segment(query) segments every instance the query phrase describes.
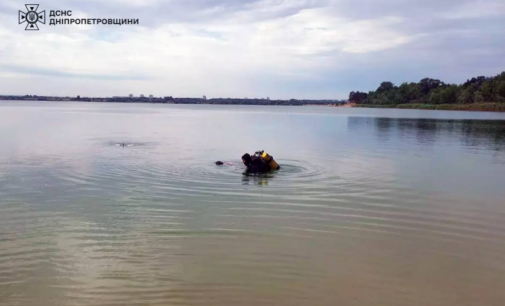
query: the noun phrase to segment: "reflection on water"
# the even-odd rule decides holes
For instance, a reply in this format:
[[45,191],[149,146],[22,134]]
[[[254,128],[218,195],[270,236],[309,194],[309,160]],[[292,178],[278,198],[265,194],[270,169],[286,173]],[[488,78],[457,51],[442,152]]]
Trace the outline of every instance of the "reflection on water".
[[307,168],[303,166],[308,163],[304,161],[288,160],[284,160],[281,170],[274,170],[267,173],[251,173],[244,169],[244,167],[240,166],[242,173],[242,180],[244,184],[248,184],[253,183],[261,186],[264,185],[268,185],[268,182],[278,179],[278,183],[283,182],[291,183],[295,180],[299,180],[307,176],[312,177],[314,173],[309,172]]
[[259,174],[252,173],[245,171],[244,173],[243,171],[242,182],[246,185],[251,183],[256,184],[261,186],[266,185],[268,185],[268,181],[273,179],[275,176],[275,172],[267,173],[257,173]]
[[356,130],[370,128],[376,131],[378,138],[385,141],[391,138],[399,137],[403,139],[410,136],[415,136],[415,140],[419,143],[425,145],[435,145],[437,141],[458,141],[463,145],[468,147],[483,148],[487,150],[493,150],[502,151],[505,147],[505,121],[491,120],[451,120],[429,119],[380,118],[358,117],[349,117],[348,125],[351,130]]
[[[499,114],[280,107],[230,107],[92,104],[75,103],[15,104],[0,105],[0,305],[386,305],[503,305],[505,301],[505,215],[503,177],[505,172],[504,123]],[[240,155],[255,148],[268,148],[282,167],[280,171],[259,175],[245,175]],[[216,167],[215,160],[227,160],[233,163]],[[123,149],[115,144],[134,144]]]

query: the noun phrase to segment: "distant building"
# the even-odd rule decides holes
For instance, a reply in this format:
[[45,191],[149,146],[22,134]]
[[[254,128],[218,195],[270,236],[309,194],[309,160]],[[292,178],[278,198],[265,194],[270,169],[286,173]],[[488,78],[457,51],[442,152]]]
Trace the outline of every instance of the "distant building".
[[133,94],[129,94],[129,98],[133,98]]
[[149,98],[152,99],[153,97],[152,93],[150,96],[149,94]]
[[140,94],[140,98],[144,98],[145,96],[142,94]]
[[204,95],[202,99],[205,100],[207,100],[207,97]]

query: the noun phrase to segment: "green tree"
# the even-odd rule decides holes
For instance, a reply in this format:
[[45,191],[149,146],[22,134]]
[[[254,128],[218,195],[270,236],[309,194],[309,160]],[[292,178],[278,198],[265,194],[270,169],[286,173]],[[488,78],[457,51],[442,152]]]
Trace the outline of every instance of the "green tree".
[[404,83],[397,87],[391,82],[382,82],[376,91],[370,91],[366,97],[362,96],[366,94],[358,92],[352,92],[350,96],[350,100],[360,101],[364,104],[370,104],[385,105],[411,103],[429,103],[434,104],[453,103],[494,102],[505,102],[505,72],[493,77],[480,76],[469,79],[461,85],[446,84],[436,79],[426,78],[417,83]]
[[481,89],[483,97],[485,100],[486,101],[492,101],[492,89],[491,82],[487,81],[485,81],[482,85]]
[[422,92],[425,94],[429,94],[430,92],[431,91],[441,86],[444,86],[445,84],[439,80],[429,78],[425,78],[420,81],[421,92]]
[[457,102],[462,104],[467,103],[469,103],[470,99],[470,94],[468,90],[464,89],[462,89],[457,98]]
[[349,100],[351,103],[355,103],[359,104],[364,102],[367,98],[369,96],[365,93],[357,91],[359,92],[356,92],[352,91],[349,95]]
[[435,89],[437,90],[432,90],[428,96],[428,103],[431,104],[441,104],[442,102],[442,90],[440,89]]
[[392,89],[394,90],[390,90],[387,95],[387,100],[388,104],[399,104],[403,101],[402,100],[401,96],[397,89]]
[[480,103],[484,102],[484,98],[482,93],[479,91],[478,91],[474,93],[474,102],[476,103]]
[[498,86],[498,93],[501,97],[505,98],[505,81],[501,81]]
[[495,78],[497,78],[497,79],[501,81],[505,81],[505,71],[503,72]]
[[388,81],[389,82],[382,82],[379,87],[376,91],[379,93],[381,93],[389,91],[393,89],[394,88],[394,84],[393,83]]
[[450,86],[444,89],[442,93],[442,99],[441,103],[446,103],[451,104],[456,102],[456,100],[457,86],[453,86]]

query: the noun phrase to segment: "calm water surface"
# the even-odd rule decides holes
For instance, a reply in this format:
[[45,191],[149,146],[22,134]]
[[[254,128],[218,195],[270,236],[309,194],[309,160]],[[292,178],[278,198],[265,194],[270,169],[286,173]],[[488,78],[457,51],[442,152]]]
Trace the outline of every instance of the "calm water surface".
[[[90,103],[4,102],[0,103],[0,305],[417,305],[422,306],[505,305],[505,114],[406,110],[353,109],[313,107],[188,106]],[[283,166],[281,171],[261,177],[243,175],[240,155],[264,148]],[[233,165],[219,167],[214,165],[215,160],[232,161]],[[129,147],[117,147],[116,143],[129,143]]]

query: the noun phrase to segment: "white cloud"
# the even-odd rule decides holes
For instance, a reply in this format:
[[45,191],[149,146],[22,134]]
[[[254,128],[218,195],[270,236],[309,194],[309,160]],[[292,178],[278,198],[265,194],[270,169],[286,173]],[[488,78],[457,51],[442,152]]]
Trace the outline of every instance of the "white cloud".
[[[44,26],[39,33],[24,32],[17,24],[17,17],[10,13],[2,14],[0,5],[0,77],[0,85],[16,93],[46,94],[51,93],[91,95],[114,95],[135,92],[184,96],[270,96],[293,97],[283,92],[299,87],[300,82],[317,80],[329,88],[328,71],[345,72],[352,70],[368,71],[373,68],[374,58],[384,56],[384,50],[388,50],[389,69],[395,66],[398,54],[401,58],[415,51],[421,58],[435,62],[443,56],[443,41],[437,41],[425,49],[408,50],[409,46],[429,38],[422,30],[413,30],[413,25],[419,26],[421,18],[414,21],[397,12],[381,13],[358,19],[337,4],[341,1],[301,0],[271,0],[235,2],[226,0],[214,1],[208,6],[205,1],[188,2],[152,0],[148,2],[129,0],[121,7],[133,16],[149,13],[159,19],[150,25],[147,19],[141,19],[141,26]],[[75,18],[93,17],[94,13],[75,2],[72,7]],[[167,12],[173,14],[188,12],[178,10],[188,7],[195,9],[190,18],[160,18]],[[450,16],[465,16],[471,8],[464,7]],[[321,91],[317,88],[307,88],[307,96]],[[328,97],[335,94],[336,90],[323,92],[321,96]],[[430,35],[434,36],[445,28],[430,30]],[[26,82],[26,75],[31,76],[32,82]],[[371,2],[366,11],[374,10]],[[271,81],[278,85],[263,86]],[[489,12],[489,6],[480,12]],[[54,82],[63,85],[58,89]],[[173,10],[165,10],[173,4]],[[500,4],[494,10],[500,12]],[[441,54],[432,58],[433,53]],[[345,88],[347,92],[355,88]],[[7,1],[10,8],[13,2]]]
[[389,17],[355,22],[333,17],[323,9],[308,9],[288,17],[246,24],[227,23],[210,25],[195,23],[168,24],[155,29],[139,27],[115,29],[114,34],[118,39],[114,42],[95,38],[101,34],[90,31],[90,26],[84,26],[88,31],[74,31],[53,34],[50,28],[36,36],[21,35],[5,31],[0,32],[1,41],[8,42],[1,45],[10,58],[10,65],[57,70],[73,73],[114,75],[118,74],[139,73],[157,78],[169,77],[175,72],[179,79],[192,78],[206,78],[208,73],[215,75],[235,74],[237,70],[242,72],[261,71],[265,69],[275,69],[282,73],[319,64],[316,59],[303,56],[335,51],[357,53],[370,52],[391,48],[407,42],[411,39],[391,29],[401,23],[402,19]]
[[280,48],[284,53],[295,55],[307,55],[337,51],[353,53],[365,53],[392,48],[409,42],[412,38],[400,33],[396,28],[402,23],[403,19],[392,17],[383,17],[375,19],[356,21],[333,17],[331,13],[323,9],[312,9],[303,11],[298,14],[279,20],[264,22],[257,25],[258,30],[253,40],[259,45],[263,45],[267,48]]

